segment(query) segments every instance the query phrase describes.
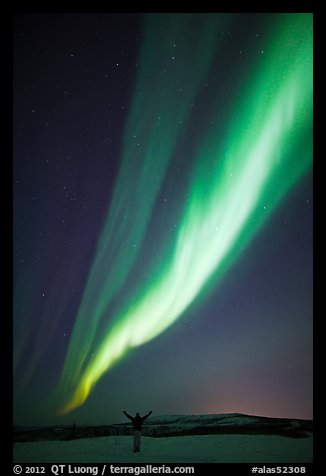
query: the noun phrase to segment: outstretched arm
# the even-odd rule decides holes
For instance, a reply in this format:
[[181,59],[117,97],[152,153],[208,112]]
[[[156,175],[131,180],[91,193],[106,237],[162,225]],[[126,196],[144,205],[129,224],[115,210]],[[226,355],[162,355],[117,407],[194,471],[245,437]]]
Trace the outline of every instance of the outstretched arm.
[[125,411],[122,412],[128,417],[126,418],[128,418],[132,421],[135,419]]
[[143,421],[151,415],[152,411],[149,412],[149,413],[142,417],[142,421]]

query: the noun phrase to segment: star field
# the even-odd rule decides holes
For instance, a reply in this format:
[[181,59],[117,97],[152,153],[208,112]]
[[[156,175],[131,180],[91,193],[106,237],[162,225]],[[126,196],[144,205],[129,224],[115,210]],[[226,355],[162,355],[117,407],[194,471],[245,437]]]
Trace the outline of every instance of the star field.
[[87,424],[120,421],[121,408],[142,412],[149,406],[157,414],[244,412],[270,416],[312,418],[312,29],[311,14],[39,14],[17,14],[14,29],[14,422],[20,425],[77,420]]

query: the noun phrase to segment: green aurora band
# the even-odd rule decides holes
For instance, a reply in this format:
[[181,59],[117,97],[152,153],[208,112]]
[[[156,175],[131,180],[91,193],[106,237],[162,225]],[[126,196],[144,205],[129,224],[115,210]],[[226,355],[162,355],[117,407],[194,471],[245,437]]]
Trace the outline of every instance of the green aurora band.
[[[73,330],[58,391],[61,402],[60,413],[65,414],[83,404],[99,379],[132,349],[153,339],[174,323],[193,304],[204,297],[233,263],[270,215],[277,204],[312,165],[312,14],[275,14],[266,51],[258,57],[254,73],[242,83],[233,103],[234,119],[228,126],[222,140],[218,125],[220,111],[212,98],[215,120],[209,122],[193,154],[185,196],[170,213],[178,225],[156,246],[154,255],[138,280],[132,277],[144,250],[161,189],[169,176],[174,155],[191,119],[193,103],[214,62],[223,54],[216,39],[229,22],[232,15],[220,14],[145,14],[144,30],[134,95],[124,133],[121,166]],[[179,46],[177,60],[173,56],[173,45]],[[129,278],[134,285],[126,292],[125,285]]]

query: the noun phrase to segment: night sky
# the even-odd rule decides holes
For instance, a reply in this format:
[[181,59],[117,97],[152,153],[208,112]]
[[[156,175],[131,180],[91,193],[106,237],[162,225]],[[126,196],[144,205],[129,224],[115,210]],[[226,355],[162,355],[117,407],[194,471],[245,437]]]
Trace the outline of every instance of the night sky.
[[238,412],[277,417],[312,418],[312,28],[312,14],[220,13],[23,13],[15,15],[13,47],[14,326],[14,424],[104,424],[124,421],[122,411],[145,413],[151,409],[154,415]]

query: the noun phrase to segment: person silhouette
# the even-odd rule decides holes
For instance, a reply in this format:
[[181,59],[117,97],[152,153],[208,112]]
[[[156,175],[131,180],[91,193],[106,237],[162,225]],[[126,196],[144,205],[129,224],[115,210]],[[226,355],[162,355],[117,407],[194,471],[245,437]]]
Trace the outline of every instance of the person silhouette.
[[123,411],[127,418],[131,420],[133,424],[134,432],[133,451],[136,452],[140,452],[141,433],[143,421],[149,417],[151,415],[152,411],[151,411],[142,417],[140,415],[137,411],[135,417],[134,417],[130,415],[125,411]]

